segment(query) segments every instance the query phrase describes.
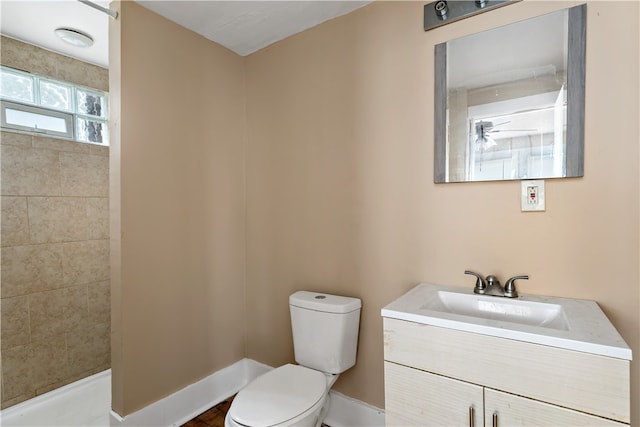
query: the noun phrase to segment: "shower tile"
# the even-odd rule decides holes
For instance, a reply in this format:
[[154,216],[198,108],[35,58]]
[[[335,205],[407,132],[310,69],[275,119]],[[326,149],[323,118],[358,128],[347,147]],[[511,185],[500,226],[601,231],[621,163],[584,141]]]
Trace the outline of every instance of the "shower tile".
[[36,391],[36,395],[40,395],[64,386],[87,377],[93,374],[90,372],[85,372],[77,375],[66,376],[62,381],[52,383],[45,386],[39,387]]
[[57,152],[12,146],[0,145],[2,164],[1,168],[2,184],[2,195],[44,195],[51,196],[60,195],[61,186],[59,160]]
[[1,316],[0,321],[1,328],[0,332],[1,340],[1,349],[5,350],[12,347],[29,344],[29,312],[28,297],[22,296],[20,297],[6,298],[0,299],[0,312]]
[[110,281],[104,281],[88,285],[88,303],[89,321],[91,324],[110,323],[111,306],[110,305]]
[[72,153],[60,152],[60,170],[61,177],[62,195],[67,196],[107,197],[109,192],[109,158],[104,156],[88,155],[76,153]]
[[63,280],[63,247],[59,244],[49,244],[45,245],[4,247],[0,251],[2,271],[2,281],[1,294],[2,298],[28,294],[60,287]]
[[[0,183],[1,230],[0,237],[1,274],[0,301],[0,350],[2,354],[0,365],[1,408],[5,408],[110,367],[109,251],[108,194],[109,147],[1,130],[0,135],[1,176]],[[108,70],[81,62],[2,36],[2,64],[108,91]],[[86,360],[85,370],[70,371],[74,360]],[[89,286],[91,286],[91,313],[89,309]]]
[[85,284],[108,280],[110,272],[109,269],[109,240],[99,240],[65,243],[63,245],[63,271],[64,283],[68,285],[75,284]]
[[110,154],[110,150],[109,146],[98,145],[94,144],[88,144],[90,147],[90,153],[96,155],[105,156],[109,156]]
[[30,228],[31,242],[36,243],[67,242],[71,241],[86,240],[88,235],[87,204],[85,200],[81,198],[57,197],[28,197],[28,215]]
[[30,72],[48,76],[54,76],[56,68],[56,62],[55,58],[60,55],[49,52],[30,44],[6,37],[2,37],[2,65],[4,65],[22,70],[29,70]]
[[71,332],[67,334],[67,343],[69,374],[73,375],[93,370],[104,365],[109,362],[109,357],[110,349],[109,345],[110,333],[109,325],[96,325],[96,326],[77,331]]
[[67,357],[70,375],[76,375],[91,370],[94,364],[89,349],[90,342],[92,339],[91,328],[74,331],[66,333],[67,350],[68,354]]
[[32,143],[32,136],[27,134],[23,134],[6,131],[0,131],[0,143],[4,145],[10,145],[26,147],[31,147]]
[[32,391],[26,394],[20,395],[14,398],[6,400],[2,400],[1,404],[0,409],[5,409],[34,397],[35,393]]
[[66,289],[58,289],[50,291],[42,292],[29,295],[29,307],[31,342],[38,341],[49,338],[53,336],[63,334],[65,330],[64,327],[64,311],[66,303],[65,299],[66,295]]
[[35,136],[33,138],[33,148],[57,151],[75,152],[89,154],[90,148],[87,144],[69,140],[54,138]]
[[105,91],[109,90],[108,70],[104,68],[94,65],[85,63],[80,67],[75,59],[69,57],[58,55],[57,60],[57,73],[52,77],[66,81],[73,82],[77,84]]
[[27,201],[26,197],[20,197],[2,196],[0,204],[1,206],[1,228],[2,232],[0,233],[2,246],[10,246],[28,244],[30,240],[29,225],[27,211]]
[[33,45],[2,36],[2,65],[29,71],[35,73],[84,86],[90,87],[105,91],[109,91],[108,69],[96,65],[80,62],[73,58],[42,49]]
[[35,342],[30,346],[29,359],[33,375],[33,384],[36,390],[36,394],[41,394],[38,390],[63,380],[70,375],[67,368],[67,348],[64,334],[60,334],[52,337],[46,340]]
[[88,239],[94,240],[95,239],[109,239],[109,199],[105,197],[106,198],[86,198],[86,214],[88,225]]
[[30,346],[24,345],[10,348],[2,351],[2,374],[3,390],[2,401],[4,402],[26,394],[27,398],[35,395],[35,389],[33,386],[33,375],[29,356],[30,352]]
[[63,310],[63,323],[64,331],[73,331],[88,327],[88,310],[87,285],[81,285],[65,288],[63,290],[64,295]]
[[111,344],[111,333],[110,323],[97,324],[93,329],[93,334],[94,340],[92,348],[95,363],[94,368],[98,368],[100,371],[106,369],[106,366],[110,366]]

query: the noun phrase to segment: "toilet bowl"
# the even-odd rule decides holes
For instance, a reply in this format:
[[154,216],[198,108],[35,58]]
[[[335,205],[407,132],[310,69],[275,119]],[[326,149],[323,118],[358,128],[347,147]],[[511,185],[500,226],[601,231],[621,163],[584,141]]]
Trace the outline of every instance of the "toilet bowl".
[[305,291],[298,291],[290,296],[289,300],[295,359],[298,365],[288,364],[275,369],[255,379],[236,395],[225,418],[225,427],[277,427],[294,426],[319,427],[328,411],[329,403],[329,391],[340,374],[355,365],[356,357],[361,303],[360,299]]
[[269,427],[302,426],[315,427],[328,408],[329,397],[328,392],[339,375],[326,374],[298,365],[288,364],[270,371],[257,378],[237,394],[230,409],[225,418],[225,427]]

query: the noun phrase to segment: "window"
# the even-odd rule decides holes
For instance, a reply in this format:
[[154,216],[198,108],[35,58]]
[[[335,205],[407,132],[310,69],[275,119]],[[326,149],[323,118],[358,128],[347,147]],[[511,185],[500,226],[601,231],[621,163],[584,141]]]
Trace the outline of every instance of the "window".
[[28,106],[23,104],[18,104],[2,101],[2,127],[19,130],[28,131],[61,137],[73,138],[73,115],[52,110],[48,110],[41,108]]
[[107,105],[107,93],[31,74],[5,67],[0,67],[0,96],[1,124],[3,128],[67,138],[89,143],[108,144],[107,125],[108,116]]

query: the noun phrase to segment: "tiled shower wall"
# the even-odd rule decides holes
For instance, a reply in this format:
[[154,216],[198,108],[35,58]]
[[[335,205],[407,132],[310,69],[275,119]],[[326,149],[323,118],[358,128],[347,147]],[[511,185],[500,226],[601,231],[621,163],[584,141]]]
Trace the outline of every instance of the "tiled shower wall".
[[[109,204],[109,147],[3,131],[0,135],[1,162],[1,251],[0,318],[2,409],[110,367]],[[107,70],[2,37],[2,64],[103,90],[108,80]]]

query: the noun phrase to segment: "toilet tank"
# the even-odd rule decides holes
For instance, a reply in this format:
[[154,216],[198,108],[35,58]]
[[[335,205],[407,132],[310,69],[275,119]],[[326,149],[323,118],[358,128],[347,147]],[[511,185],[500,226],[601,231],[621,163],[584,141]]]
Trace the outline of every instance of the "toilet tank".
[[355,364],[358,338],[361,303],[361,299],[306,291],[298,291],[291,295],[289,299],[295,358],[298,364],[327,373],[336,374],[344,372]]

